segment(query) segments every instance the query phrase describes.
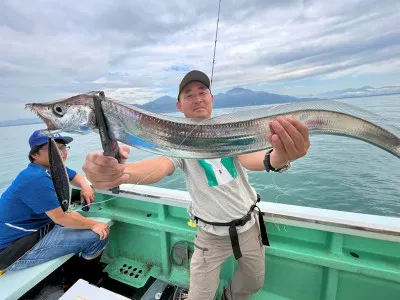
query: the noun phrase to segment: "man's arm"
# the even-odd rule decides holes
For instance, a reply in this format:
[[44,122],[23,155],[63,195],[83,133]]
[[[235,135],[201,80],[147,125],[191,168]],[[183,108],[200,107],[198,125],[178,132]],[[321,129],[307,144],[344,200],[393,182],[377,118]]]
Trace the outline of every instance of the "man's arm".
[[158,157],[151,159],[147,159],[137,162],[125,163],[129,155],[130,149],[128,146],[122,145],[120,149],[121,164],[115,158],[108,156],[104,156],[102,152],[89,153],[82,168],[85,172],[86,176],[95,188],[102,189],[108,189],[126,183],[139,184],[144,185],[158,182],[166,176],[174,172],[175,168],[174,164],[168,158],[162,157]]
[[259,151],[261,152],[256,152],[247,154],[239,155],[238,157],[240,162],[243,167],[249,170],[254,171],[265,171],[265,168],[263,162],[266,152],[267,151]]
[[90,188],[90,184],[85,178],[85,177],[78,173],[77,173],[71,182],[74,186],[77,186],[83,189],[84,188]]
[[89,229],[99,234],[101,240],[108,236],[109,232],[109,228],[107,224],[100,222],[95,221],[84,217],[78,213],[74,211],[68,214],[65,214],[60,207],[54,209],[46,212],[46,215],[55,223],[62,226],[73,229]]
[[162,157],[159,157],[151,159],[147,159],[137,162],[127,164],[125,169],[125,173],[129,175],[127,182],[128,183],[144,185],[155,183],[161,180],[165,177],[174,172],[175,167],[173,163],[168,158]]
[[74,177],[70,184],[72,184],[81,188],[81,198],[85,199],[88,204],[94,202],[95,198],[95,193],[90,184],[85,178],[85,177],[78,173],[74,176]]

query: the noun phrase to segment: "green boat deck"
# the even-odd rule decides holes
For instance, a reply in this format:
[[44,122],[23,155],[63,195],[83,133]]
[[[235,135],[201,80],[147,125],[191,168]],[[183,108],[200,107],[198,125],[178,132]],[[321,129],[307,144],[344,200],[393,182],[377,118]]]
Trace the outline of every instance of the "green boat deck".
[[[250,299],[293,300],[334,300],[375,299],[396,300],[400,299],[400,219],[271,203],[263,202],[259,205],[264,214],[271,245],[266,248],[266,273],[264,287]],[[147,280],[152,277],[183,287],[189,287],[189,263],[193,250],[193,244],[196,228],[192,227],[187,216],[187,206],[191,200],[187,192],[144,186],[123,185],[119,196],[107,191],[97,192],[96,203],[85,215],[109,218],[115,221],[110,234],[110,243],[102,259],[109,264],[105,270],[114,279],[137,288],[144,286]],[[222,265],[218,296],[233,274],[237,264],[233,256]],[[74,190],[76,196],[80,191]]]

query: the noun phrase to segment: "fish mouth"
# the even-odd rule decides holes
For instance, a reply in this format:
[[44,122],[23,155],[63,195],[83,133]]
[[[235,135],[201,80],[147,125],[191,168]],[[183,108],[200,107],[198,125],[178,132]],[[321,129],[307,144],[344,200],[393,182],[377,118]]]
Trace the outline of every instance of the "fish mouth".
[[29,109],[32,112],[40,119],[46,124],[48,130],[52,131],[57,130],[57,129],[53,123],[52,121],[45,117],[40,113],[38,108],[36,108],[35,103],[29,103],[25,105],[25,109]]

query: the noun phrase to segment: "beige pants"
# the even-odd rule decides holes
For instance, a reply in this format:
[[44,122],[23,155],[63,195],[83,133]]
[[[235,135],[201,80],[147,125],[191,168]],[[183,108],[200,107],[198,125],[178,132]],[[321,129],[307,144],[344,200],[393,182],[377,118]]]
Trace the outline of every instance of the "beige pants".
[[[194,243],[195,249],[191,259],[190,272],[190,280],[189,295],[188,299],[193,300],[211,300],[215,298],[219,282],[220,271],[222,263],[229,257],[233,255],[233,252],[229,236],[218,236],[210,234],[198,228]],[[238,234],[240,248],[243,256],[238,260],[238,267],[230,284],[227,288],[226,296],[228,300],[247,300],[251,294],[255,293],[262,288],[264,283],[265,263],[265,249],[262,243],[258,223],[257,221],[250,229],[242,233]]]

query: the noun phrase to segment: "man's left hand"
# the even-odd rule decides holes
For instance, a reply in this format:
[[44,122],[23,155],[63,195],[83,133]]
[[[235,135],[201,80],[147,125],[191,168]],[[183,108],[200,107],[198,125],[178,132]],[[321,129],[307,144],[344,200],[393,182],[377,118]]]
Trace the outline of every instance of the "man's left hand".
[[270,142],[274,149],[270,156],[270,162],[273,168],[281,168],[289,162],[293,161],[306,155],[310,145],[309,134],[308,127],[303,123],[290,117],[284,117],[280,116],[269,124],[271,134],[267,136],[268,141]]

